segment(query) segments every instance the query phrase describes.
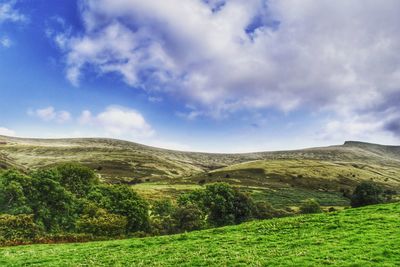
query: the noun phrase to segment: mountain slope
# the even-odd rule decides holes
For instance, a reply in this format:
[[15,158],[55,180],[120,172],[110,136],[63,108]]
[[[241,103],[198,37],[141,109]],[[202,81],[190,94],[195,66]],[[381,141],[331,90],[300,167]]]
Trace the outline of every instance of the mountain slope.
[[[288,203],[287,198],[296,203],[307,197],[315,197],[328,205],[342,204],[347,201],[341,195],[347,191],[351,191],[357,183],[363,180],[374,181],[390,188],[400,189],[400,146],[386,146],[350,141],[343,145],[287,151],[247,153],[241,154],[218,154],[176,151],[156,148],[120,140],[88,138],[84,139],[28,139],[0,136],[0,169],[13,167],[23,170],[27,170],[72,161],[79,162],[97,170],[104,181],[133,184],[136,190],[151,198],[157,198],[161,196],[173,196],[183,191],[198,188],[200,184],[219,181],[229,182],[261,198],[267,197],[273,203]],[[333,199],[327,202],[323,199]]]
[[276,219],[246,223],[241,225],[207,230],[172,236],[168,236],[78,244],[38,245],[0,248],[0,265],[5,266],[25,265],[46,266],[204,266],[319,266],[323,265],[344,266],[400,266],[400,229],[398,225],[400,218],[400,203],[379,205],[333,213]]

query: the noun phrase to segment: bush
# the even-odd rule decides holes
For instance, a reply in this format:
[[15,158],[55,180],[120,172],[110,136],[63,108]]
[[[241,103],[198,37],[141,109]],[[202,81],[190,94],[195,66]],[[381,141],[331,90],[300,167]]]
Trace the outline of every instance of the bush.
[[322,211],[322,210],[319,203],[314,199],[308,199],[304,201],[303,202],[300,207],[300,213],[305,214],[317,213],[321,213]]
[[30,206],[30,200],[28,197],[32,192],[33,189],[32,184],[32,180],[31,178],[16,171],[11,170],[5,172],[0,175],[0,213],[17,214],[27,214],[32,213],[32,209]]
[[41,232],[40,228],[34,221],[33,215],[11,215],[5,214],[0,216],[0,245],[13,245],[26,243],[30,242],[38,237]]
[[153,203],[152,208],[152,214],[155,216],[170,216],[174,212],[176,208],[170,199],[164,199],[162,200],[158,200]]
[[99,185],[92,189],[88,196],[89,200],[94,202],[95,204],[111,213],[121,215],[127,217],[127,232],[144,231],[148,231],[150,226],[149,219],[149,210],[148,203],[129,187],[125,185]]
[[60,185],[59,180],[60,178],[58,173],[53,170],[40,170],[31,174],[32,180],[32,192],[27,197],[29,200],[29,204],[33,211],[36,223],[43,225],[46,231],[51,232],[69,231],[74,230],[76,218],[77,218],[78,202],[75,196]]
[[178,200],[179,205],[185,205],[192,204],[196,206],[206,214],[208,219],[208,223],[215,226],[220,226],[243,222],[251,218],[252,218],[255,209],[255,205],[251,198],[235,189],[225,183],[215,183],[206,186],[205,190],[197,190],[185,195],[181,196]]
[[97,237],[114,237],[123,236],[126,232],[127,224],[127,220],[125,216],[115,214],[111,214],[104,210],[100,209],[95,216],[85,215],[78,219],[76,224],[78,233],[82,233],[91,234]]
[[59,174],[59,180],[60,184],[75,195],[79,197],[84,197],[94,185],[98,183],[98,179],[94,171],[87,167],[78,164],[72,163],[67,163],[56,166],[55,169]]
[[357,186],[354,191],[351,198],[351,206],[354,207],[358,207],[375,204],[384,203],[383,190],[379,185],[371,182],[363,182]]
[[238,224],[253,218],[253,216],[256,212],[256,206],[252,199],[248,195],[241,192],[237,190],[235,190],[234,195],[234,211],[235,223]]
[[183,231],[188,231],[199,230],[205,227],[205,217],[203,211],[197,206],[192,204],[188,204],[188,205],[181,206],[177,208],[173,215],[173,219],[175,220],[176,228],[178,232]]
[[74,222],[76,217],[76,200],[72,194],[59,184],[60,177],[57,171],[51,170],[37,171],[28,176],[19,173],[15,171],[10,171],[3,173],[0,177],[0,212],[10,214],[33,214],[35,222],[40,225],[44,226],[46,231],[72,230],[74,226]]
[[176,210],[176,206],[172,202],[172,201],[168,199],[160,200],[154,202],[152,206],[151,213],[151,228],[153,234],[162,234],[160,235],[168,234],[172,234],[177,232],[175,219],[172,217]]

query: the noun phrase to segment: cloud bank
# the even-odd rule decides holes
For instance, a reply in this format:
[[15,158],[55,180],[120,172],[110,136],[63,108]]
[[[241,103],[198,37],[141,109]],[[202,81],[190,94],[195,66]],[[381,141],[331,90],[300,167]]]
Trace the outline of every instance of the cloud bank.
[[152,128],[146,121],[142,114],[135,110],[129,108],[117,106],[108,106],[105,110],[94,116],[91,111],[87,110],[83,111],[78,120],[81,125],[86,125],[99,127],[104,130],[108,134],[112,136],[125,136],[144,137],[148,137],[153,136],[155,132]]
[[190,114],[218,116],[244,109],[275,109],[286,113],[296,110],[332,114],[332,120],[327,123],[324,134],[328,136],[332,132],[349,130],[346,123],[338,123],[347,118],[347,122],[366,131],[384,131],[399,135],[400,101],[400,18],[400,1],[394,0],[379,1],[373,0],[332,1],[328,0],[237,0],[215,1],[187,0],[82,0],[80,10],[85,27],[82,33],[60,33],[55,36],[60,47],[65,53],[67,78],[76,86],[85,76],[85,68],[89,66],[99,74],[116,73],[129,85],[156,94],[162,92],[180,97],[193,107]]
[[58,111],[57,112],[53,106],[50,106],[45,108],[33,110],[28,110],[28,115],[39,118],[44,121],[55,121],[59,123],[64,123],[70,121],[72,117],[71,116],[70,112],[64,110]]

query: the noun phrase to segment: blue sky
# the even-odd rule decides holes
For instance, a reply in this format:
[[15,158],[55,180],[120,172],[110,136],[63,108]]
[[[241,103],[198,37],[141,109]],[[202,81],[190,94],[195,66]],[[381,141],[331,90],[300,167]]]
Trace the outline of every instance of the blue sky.
[[351,139],[397,145],[400,134],[400,57],[399,1],[391,0],[380,2],[372,0],[335,1],[321,0],[188,0],[184,2],[177,0],[71,0],[67,1],[23,0],[0,0],[0,134],[28,137],[109,137],[129,140],[150,145],[175,149],[216,152],[239,152],[286,149],[335,144]]

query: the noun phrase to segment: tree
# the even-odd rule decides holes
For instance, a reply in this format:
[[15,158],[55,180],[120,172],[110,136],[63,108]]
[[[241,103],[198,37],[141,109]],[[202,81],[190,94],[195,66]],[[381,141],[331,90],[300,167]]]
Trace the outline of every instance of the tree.
[[158,200],[153,203],[152,208],[152,214],[155,216],[170,216],[174,212],[176,208],[170,199],[163,199],[162,200]]
[[219,226],[243,222],[251,218],[252,218],[255,209],[255,205],[251,198],[235,189],[225,183],[216,183],[207,185],[205,190],[197,190],[182,196],[178,199],[178,205],[185,205],[192,204],[197,206],[207,215],[208,221],[211,225]]
[[383,191],[382,187],[374,183],[370,182],[361,182],[355,189],[352,195],[351,200],[351,206],[354,207],[359,207],[369,205],[382,203],[384,202]]
[[109,236],[115,237],[124,235],[126,232],[127,220],[125,216],[115,214],[111,214],[107,212],[107,211],[103,209],[99,209],[94,216],[88,215],[84,215],[78,219],[76,224],[77,226],[77,231],[83,233],[88,233],[98,237],[102,237]]
[[29,200],[26,195],[32,190],[32,179],[28,176],[22,174],[16,171],[11,170],[5,172],[0,175],[0,213],[15,214],[13,215],[21,214],[25,214],[32,213]]
[[60,184],[75,195],[79,197],[84,197],[90,190],[94,185],[98,184],[98,179],[94,171],[87,167],[83,166],[79,164],[71,163],[67,163],[56,166],[55,169],[59,174],[60,178]]
[[100,207],[105,209],[111,213],[121,215],[127,217],[127,232],[144,231],[149,230],[149,210],[148,203],[129,187],[125,185],[98,185],[92,189],[87,198],[92,201]]
[[253,216],[256,212],[256,207],[254,202],[253,201],[248,195],[241,192],[237,190],[235,190],[234,195],[235,195],[234,200],[234,209],[235,223],[238,224],[248,220],[253,217]]
[[0,178],[0,211],[4,213],[13,214],[33,214],[35,222],[44,227],[46,231],[70,230],[74,228],[74,223],[76,216],[76,200],[73,195],[62,187],[59,182],[60,178],[57,172],[53,170],[40,170],[32,173],[28,176],[15,171],[8,171],[2,174]]
[[35,220],[36,221],[44,226],[45,230],[54,232],[74,230],[75,225],[75,221],[78,216],[77,212],[78,204],[77,200],[73,194],[65,189],[59,182],[60,178],[59,174],[53,170],[39,170],[31,174],[32,180],[32,192],[27,197],[34,214]]
[[303,214],[320,213],[322,212],[322,210],[319,203],[314,199],[308,199],[304,201],[303,202],[300,207],[300,212]]
[[202,210],[197,206],[192,204],[188,204],[188,205],[179,206],[176,210],[173,215],[174,221],[175,219],[176,227],[178,232],[183,231],[188,231],[199,230],[203,228],[205,224],[204,214]]

